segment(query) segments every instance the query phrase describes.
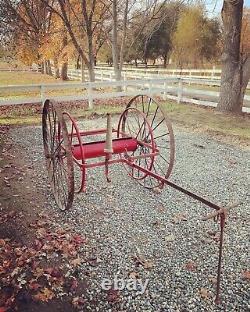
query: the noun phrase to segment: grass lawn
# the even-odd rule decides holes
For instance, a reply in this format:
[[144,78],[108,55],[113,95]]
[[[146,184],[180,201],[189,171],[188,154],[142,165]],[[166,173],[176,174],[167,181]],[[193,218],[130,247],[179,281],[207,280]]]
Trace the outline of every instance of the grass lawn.
[[[249,146],[250,138],[250,116],[245,114],[242,116],[233,116],[220,113],[211,108],[206,108],[188,104],[179,104],[167,101],[169,102],[161,102],[167,114],[174,125],[186,128],[192,131],[195,131],[209,133],[214,136],[229,139],[229,141],[239,141]],[[33,125],[41,124],[41,116],[36,112],[27,109],[27,110],[21,113],[17,111],[7,116],[0,116],[0,125]],[[98,106],[93,110],[85,110],[81,108],[66,109],[74,116],[78,118],[87,118],[105,115],[108,112],[115,114],[120,114],[124,109],[125,105],[121,106],[108,106],[108,102],[107,105]]]
[[[218,92],[220,91],[220,87],[218,86],[201,85],[197,84],[192,84],[190,85],[185,83],[184,86],[185,88],[189,88],[203,90],[213,91]],[[250,95],[250,89],[247,89],[245,94],[248,95]]]
[[[63,81],[59,79],[55,79],[55,78],[51,76],[33,72],[6,72],[0,71],[0,85],[26,85],[30,84],[59,83],[63,83]],[[35,97],[40,96],[40,92],[32,91],[21,91],[23,90],[15,91],[13,90],[12,92],[8,91],[0,91],[0,100],[7,99],[16,99],[26,97]],[[73,89],[64,89],[62,86],[62,89],[47,91],[46,93],[48,96],[65,94],[70,95],[82,93],[82,90],[71,88]]]
[[0,85],[17,85],[30,84],[34,84],[51,83],[60,82],[60,80],[50,76],[41,74],[40,73],[30,72],[10,72],[0,71]]

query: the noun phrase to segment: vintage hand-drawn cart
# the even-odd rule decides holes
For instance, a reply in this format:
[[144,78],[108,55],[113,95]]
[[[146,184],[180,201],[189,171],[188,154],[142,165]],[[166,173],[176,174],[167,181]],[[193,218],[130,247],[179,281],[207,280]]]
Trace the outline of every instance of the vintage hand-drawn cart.
[[[219,303],[223,235],[227,210],[175,184],[168,179],[173,169],[175,154],[175,144],[173,130],[170,122],[162,105],[146,95],[138,95],[130,100],[125,109],[121,114],[116,128],[112,124],[111,115],[107,114],[107,128],[80,131],[74,118],[68,113],[61,110],[60,105],[51,100],[44,101],[42,121],[44,150],[51,187],[57,204],[61,210],[67,210],[71,208],[75,193],[84,192],[86,188],[86,172],[95,167],[104,167],[107,181],[110,181],[109,172],[109,166],[115,163],[122,163],[128,171],[128,175],[148,189],[158,190],[167,185],[193,198],[214,209],[213,213],[203,218],[204,221],[216,217],[220,222],[219,257],[217,275],[216,302]],[[81,175],[80,182],[77,186],[74,177],[74,170],[78,166]],[[100,141],[99,136],[105,136]]]

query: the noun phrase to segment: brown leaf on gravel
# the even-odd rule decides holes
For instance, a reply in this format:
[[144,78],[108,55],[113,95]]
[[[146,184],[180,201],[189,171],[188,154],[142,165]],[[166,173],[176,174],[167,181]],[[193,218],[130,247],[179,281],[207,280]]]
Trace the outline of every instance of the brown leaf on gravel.
[[43,286],[38,283],[37,282],[35,279],[33,279],[29,282],[28,286],[30,290],[32,290],[36,291]]
[[197,270],[197,264],[196,263],[192,261],[188,261],[185,265],[185,269],[192,272]]
[[199,292],[200,295],[202,299],[206,300],[210,298],[210,292],[205,288],[201,288]]
[[173,223],[175,224],[180,222],[181,221],[186,221],[188,220],[186,215],[184,213],[181,213],[177,214],[173,217],[172,222]]
[[80,257],[77,257],[77,258],[70,261],[70,263],[71,263],[73,267],[77,267],[77,266],[81,265],[82,261]]
[[211,276],[207,279],[214,285],[216,285],[217,281],[217,278],[216,278],[212,276]]
[[144,257],[140,256],[137,256],[137,255],[133,257],[134,260],[136,265],[138,265],[136,266],[142,265],[144,268],[149,270],[153,268],[154,265],[152,261],[148,260],[147,261]]
[[165,208],[163,205],[159,205],[161,206],[157,206],[156,209],[159,213],[164,213],[166,209]]
[[128,274],[129,278],[134,279],[135,279],[139,278],[139,274],[136,272],[131,272]]
[[77,244],[81,244],[86,243],[86,239],[79,235],[75,235],[74,234],[73,239]]
[[44,275],[44,269],[39,267],[36,267],[34,271],[33,270],[33,275],[37,278],[38,278],[43,275]]
[[78,281],[74,278],[72,281],[70,288],[71,292],[73,292],[77,289],[78,285]]
[[34,299],[38,301],[47,302],[55,297],[54,291],[53,293],[50,289],[49,289],[45,287],[45,288],[40,291],[40,292],[33,296]]
[[120,299],[120,294],[119,290],[111,289],[107,291],[107,299],[109,303],[114,303],[120,301],[121,297]]
[[76,308],[82,308],[82,304],[83,305],[85,304],[87,300],[81,297],[74,297],[72,300],[72,305]]
[[62,272],[57,268],[49,267],[51,268],[47,268],[44,270],[44,274],[45,273],[51,276],[56,278],[60,278],[62,276]]
[[246,280],[250,280],[250,271],[243,271],[242,274],[242,279]]

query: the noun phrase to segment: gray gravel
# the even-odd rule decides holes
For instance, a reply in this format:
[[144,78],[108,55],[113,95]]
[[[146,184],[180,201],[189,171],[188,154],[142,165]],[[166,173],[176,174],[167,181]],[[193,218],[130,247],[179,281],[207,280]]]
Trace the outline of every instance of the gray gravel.
[[[35,186],[43,191],[46,203],[44,209],[48,213],[52,209],[58,222],[69,224],[88,238],[88,244],[84,250],[87,258],[96,258],[95,265],[90,266],[87,262],[81,266],[80,275],[87,278],[89,285],[87,311],[234,311],[250,311],[249,281],[242,279],[242,272],[250,270],[249,257],[250,159],[250,151],[245,149],[217,142],[205,134],[191,133],[175,128],[177,152],[175,165],[171,180],[199,194],[206,196],[212,201],[224,205],[242,200],[243,204],[231,211],[226,228],[223,264],[222,293],[222,305],[214,305],[215,288],[212,282],[216,276],[218,245],[212,238],[210,234],[219,230],[218,224],[211,221],[202,222],[198,219],[212,210],[167,186],[160,195],[147,190],[128,177],[122,165],[114,165],[111,170],[112,183],[105,182],[103,168],[92,170],[88,176],[87,192],[76,196],[73,209],[65,214],[58,210],[47,187],[47,174],[44,168],[41,127],[22,127],[10,130],[13,141],[30,154],[31,158],[27,158],[27,163],[34,164]],[[130,272],[136,272],[142,280],[149,279],[147,290],[143,295],[138,291],[130,291],[124,290],[120,292],[120,301],[116,303],[107,302],[107,293],[100,286],[104,277],[112,279],[116,276],[127,279]],[[84,129],[97,127],[106,122],[100,118],[95,120],[87,120],[81,124]],[[136,265],[135,256],[146,259],[152,268],[148,269]],[[193,271],[187,270],[185,266],[191,260],[198,268]],[[204,298],[204,288],[208,298]]]

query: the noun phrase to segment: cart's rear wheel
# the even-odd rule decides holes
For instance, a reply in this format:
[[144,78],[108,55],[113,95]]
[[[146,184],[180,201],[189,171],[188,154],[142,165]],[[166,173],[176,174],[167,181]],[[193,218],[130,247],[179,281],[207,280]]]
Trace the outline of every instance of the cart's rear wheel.
[[56,203],[61,210],[67,210],[72,207],[74,196],[74,174],[72,153],[66,124],[60,109],[59,109],[54,101],[46,100],[43,107],[42,124],[44,149],[49,180]]
[[[143,113],[151,128],[153,133],[153,139],[156,147],[159,151],[159,155],[155,156],[154,159],[151,170],[154,173],[167,179],[170,175],[172,171],[174,163],[175,151],[175,147],[174,136],[171,123],[167,116],[163,106],[159,103],[154,100],[150,97],[146,95],[138,95],[130,100],[126,108],[126,109],[134,107]],[[164,185],[164,183],[154,178],[149,175],[145,175],[145,180],[138,180],[145,188],[153,189],[157,187],[162,188]],[[133,170],[133,178],[141,174],[135,171],[140,171],[137,169],[130,169]],[[138,120],[135,119],[134,124],[138,123]]]

